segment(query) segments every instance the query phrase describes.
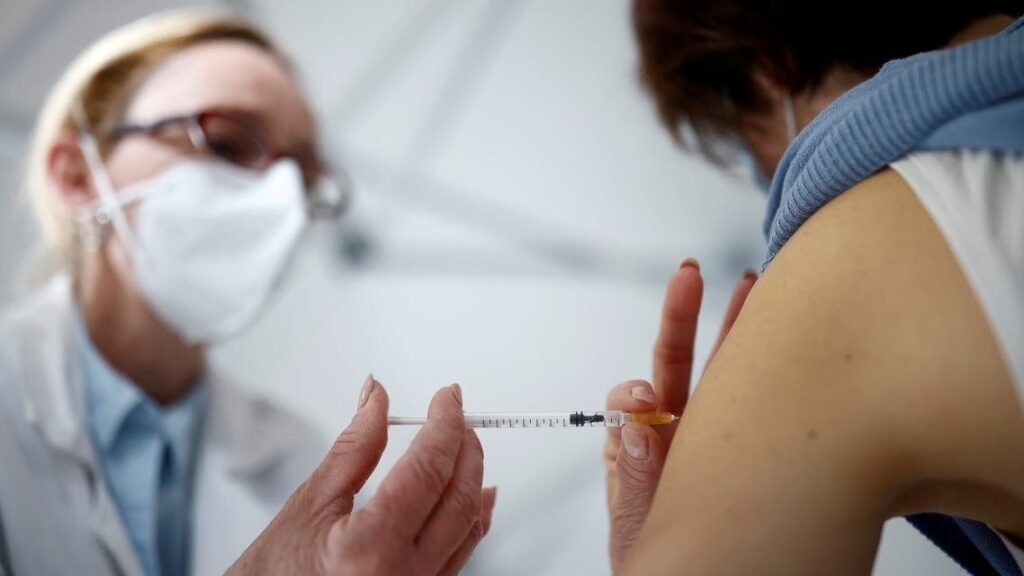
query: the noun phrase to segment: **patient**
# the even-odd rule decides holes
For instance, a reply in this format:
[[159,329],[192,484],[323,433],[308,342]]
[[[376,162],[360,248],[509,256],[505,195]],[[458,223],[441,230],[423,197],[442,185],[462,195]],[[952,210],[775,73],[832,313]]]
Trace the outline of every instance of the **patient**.
[[[869,574],[885,520],[905,515],[972,573],[1020,574],[1024,539],[1024,280],[1024,75],[1024,30],[1016,32],[1019,4],[981,0],[924,12],[871,1],[836,6],[784,1],[634,0],[634,23],[640,47],[641,76],[666,127],[684,144],[725,165],[747,151],[766,181],[774,172],[766,231],[769,237],[769,262],[755,287],[741,285],[734,302],[738,315],[691,398],[687,399],[693,333],[701,290],[697,267],[685,265],[670,284],[656,356],[654,390],[642,382],[626,383],[610,393],[610,406],[636,410],[686,410],[673,435],[632,423],[608,444],[613,566],[627,574]],[[936,50],[924,68],[920,57],[878,71],[888,61]],[[911,81],[904,100],[894,88]]]

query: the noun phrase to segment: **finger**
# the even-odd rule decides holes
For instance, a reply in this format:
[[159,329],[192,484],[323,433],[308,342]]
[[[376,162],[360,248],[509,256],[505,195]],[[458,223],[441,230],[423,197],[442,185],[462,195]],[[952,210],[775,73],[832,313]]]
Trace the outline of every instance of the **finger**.
[[476,532],[477,539],[482,536],[483,530],[481,517],[482,505],[483,451],[477,435],[472,430],[465,430],[465,435],[456,462],[452,477],[442,497],[424,526],[418,538],[419,547],[427,559],[438,559],[437,566],[443,566],[467,538],[472,536],[471,531]]
[[708,364],[710,362],[733,326],[741,311],[746,299],[758,279],[757,273],[752,270],[747,270],[740,279],[735,288],[729,303],[723,323],[716,341],[709,357]]
[[629,423],[624,427],[622,445],[617,459],[618,487],[611,508],[611,540],[609,544],[614,569],[621,564],[626,552],[636,540],[650,510],[664,463],[666,446],[661,437],[651,426],[634,423]]
[[389,400],[385,388],[370,375],[366,380],[361,392],[357,412],[352,421],[336,439],[327,455],[310,477],[309,486],[319,506],[339,498],[342,502],[341,513],[351,512],[353,499],[377,465],[387,443],[387,416]]
[[489,532],[492,520],[494,508],[496,503],[497,491],[496,485],[484,488],[481,492],[481,497],[482,507],[481,518],[484,536]]
[[653,386],[645,380],[630,380],[617,385],[610,390],[606,398],[606,410],[619,410],[633,412],[648,412],[656,410],[657,398]]
[[481,490],[482,509],[480,522],[481,530],[472,530],[439,574],[447,576],[456,574],[460,572],[479,543],[489,531],[496,497],[496,487],[489,487]]
[[457,384],[442,389],[435,394],[431,402],[426,423],[417,434],[409,448],[382,482],[373,498],[367,504],[366,509],[374,515],[393,524],[394,533],[412,540],[418,534],[444,492],[452,476],[466,430],[461,401],[461,391]]
[[[657,398],[652,385],[645,380],[631,380],[617,385],[610,390],[606,399],[606,409],[633,412],[650,412],[655,410],[657,405]],[[620,430],[618,427],[607,427],[609,438],[618,438]]]
[[[657,402],[653,387],[650,383],[642,380],[632,380],[617,385],[610,390],[606,400],[606,410],[621,410],[633,412],[649,412],[655,410]],[[603,457],[607,475],[606,488],[609,506],[611,502],[611,497],[615,493],[617,481],[615,469],[620,443],[621,427],[608,427]]]
[[[657,409],[681,415],[688,397],[697,325],[703,292],[703,283],[697,263],[690,258],[681,265],[680,269],[669,282],[663,306],[660,329],[654,349],[654,388],[659,401]],[[675,425],[659,427],[666,440],[670,438]]]

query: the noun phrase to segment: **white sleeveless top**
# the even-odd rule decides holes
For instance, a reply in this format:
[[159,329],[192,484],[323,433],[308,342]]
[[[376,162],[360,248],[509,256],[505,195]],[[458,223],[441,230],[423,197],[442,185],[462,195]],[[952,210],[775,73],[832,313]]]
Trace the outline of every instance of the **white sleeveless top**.
[[964,150],[915,153],[890,165],[906,180],[943,234],[983,308],[1016,385],[1018,397],[1024,410],[1024,156]]
[[[994,333],[1015,384],[1021,406],[1024,412],[1024,156],[983,151],[960,150],[914,153],[890,165],[907,181],[945,238],[975,293]],[[1024,570],[1024,550],[1003,538],[1020,567]]]

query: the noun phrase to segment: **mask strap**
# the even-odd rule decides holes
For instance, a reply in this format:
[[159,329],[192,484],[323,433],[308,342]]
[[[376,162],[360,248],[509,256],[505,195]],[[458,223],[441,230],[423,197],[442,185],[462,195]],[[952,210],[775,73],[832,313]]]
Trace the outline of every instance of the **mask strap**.
[[115,192],[100,154],[98,143],[92,131],[82,103],[78,101],[71,112],[79,129],[79,143],[88,168],[98,193],[99,206],[95,208],[93,216],[98,223],[103,224],[110,222],[117,233],[129,246],[138,246],[137,240],[128,223]]
[[795,117],[793,101],[791,96],[787,94],[783,100],[783,109],[785,120],[788,140],[787,144],[792,143],[797,134]]

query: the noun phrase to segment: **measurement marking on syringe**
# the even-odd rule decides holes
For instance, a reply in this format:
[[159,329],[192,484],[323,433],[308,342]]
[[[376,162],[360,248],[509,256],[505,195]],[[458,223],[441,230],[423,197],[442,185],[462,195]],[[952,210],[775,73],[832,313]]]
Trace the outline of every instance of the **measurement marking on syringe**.
[[[617,411],[578,412],[526,413],[464,413],[466,427],[501,428],[550,427],[574,428],[583,427],[620,427],[629,422],[637,422],[650,425],[668,424],[677,421],[678,417],[669,413],[632,413]],[[420,416],[388,416],[388,425],[424,425],[428,418]]]

